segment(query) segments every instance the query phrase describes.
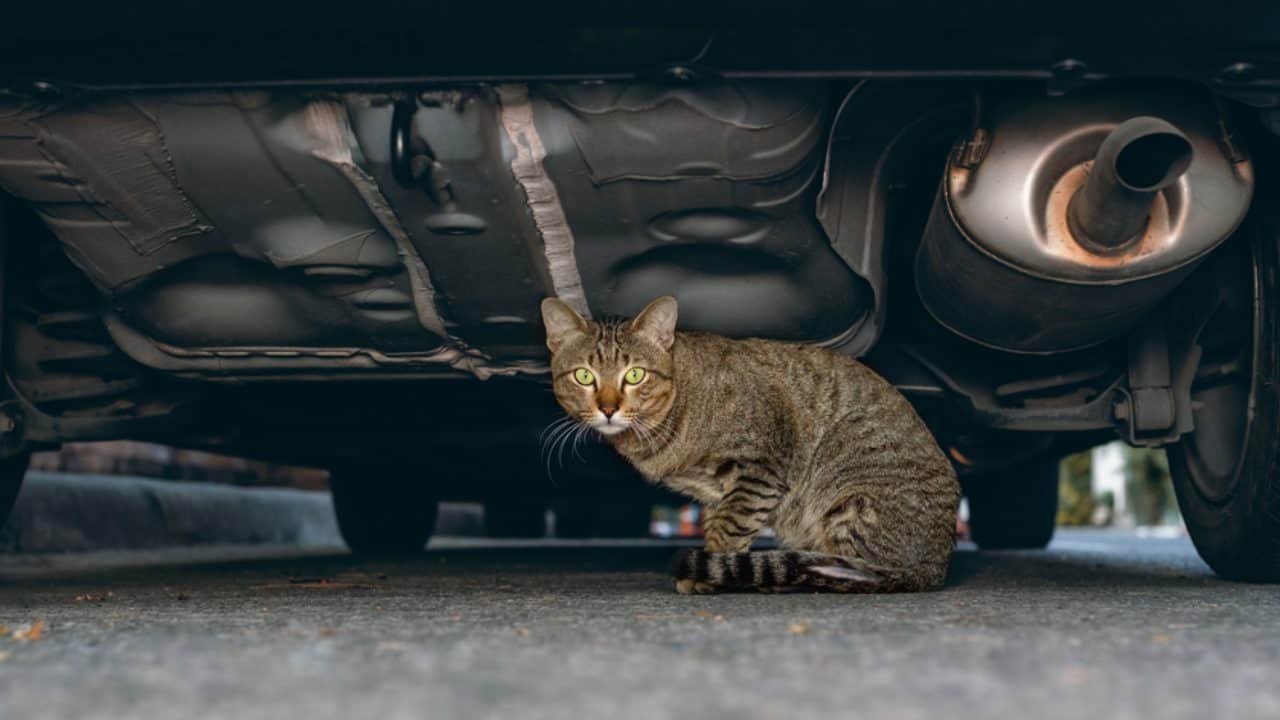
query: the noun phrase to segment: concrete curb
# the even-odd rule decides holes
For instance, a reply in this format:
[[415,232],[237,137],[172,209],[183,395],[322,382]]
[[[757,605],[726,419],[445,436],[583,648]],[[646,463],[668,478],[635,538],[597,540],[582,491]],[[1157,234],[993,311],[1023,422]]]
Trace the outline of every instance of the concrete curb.
[[328,493],[274,488],[254,489],[208,484],[171,482],[124,476],[87,475],[33,471],[28,474],[8,524],[0,532],[0,551],[32,553],[151,548],[207,544],[341,544]]
[[[0,529],[0,552],[55,553],[129,549],[148,549],[202,545],[245,545],[266,544],[333,547],[342,545],[328,492],[278,488],[251,488],[204,483],[161,480],[127,476],[31,471],[27,475],[8,524]],[[441,502],[436,529],[437,536],[484,536],[483,512],[475,504]]]

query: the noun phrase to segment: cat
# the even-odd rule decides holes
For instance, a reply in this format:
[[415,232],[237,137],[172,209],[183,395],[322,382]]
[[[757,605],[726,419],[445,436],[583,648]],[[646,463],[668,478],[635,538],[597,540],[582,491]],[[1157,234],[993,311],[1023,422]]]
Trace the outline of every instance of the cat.
[[[954,469],[910,403],[880,376],[855,360],[821,348],[760,339],[735,340],[711,334],[677,331],[677,301],[668,295],[654,300],[633,320],[590,322],[556,297],[541,302],[555,396],[569,417],[595,430],[649,481],[666,485],[704,505],[704,549],[680,553],[672,565],[678,591],[685,594],[754,589],[767,592],[810,589],[843,592],[905,592],[935,589],[943,584],[953,548],[959,488]],[[765,526],[773,527],[781,550],[750,552],[751,543]]]

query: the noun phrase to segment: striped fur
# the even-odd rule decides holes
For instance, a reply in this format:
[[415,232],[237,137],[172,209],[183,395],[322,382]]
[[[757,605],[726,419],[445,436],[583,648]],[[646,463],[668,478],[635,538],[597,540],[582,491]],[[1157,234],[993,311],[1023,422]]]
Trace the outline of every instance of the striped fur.
[[[889,592],[933,589],[943,584],[952,548],[959,491],[954,470],[911,405],[883,379],[857,361],[820,348],[763,340],[735,340],[707,334],[675,332],[676,304],[673,298],[659,298],[634,320],[588,322],[556,298],[543,302],[556,398],[571,418],[594,429],[648,479],[690,496],[704,506],[704,550],[682,555],[674,568],[680,592],[802,587],[845,592]],[[772,527],[784,550],[750,553],[750,545],[764,527]],[[644,381],[628,385],[623,375],[633,367],[645,368]],[[574,375],[579,368],[589,369],[593,382],[584,386]]]
[[712,553],[704,550],[690,549],[676,554],[670,571],[677,581],[686,580],[722,591],[812,589],[834,592],[863,593],[905,592],[931,589],[930,585],[921,585],[909,574],[902,576],[890,569],[874,568],[858,559],[794,550],[766,550],[730,553]]

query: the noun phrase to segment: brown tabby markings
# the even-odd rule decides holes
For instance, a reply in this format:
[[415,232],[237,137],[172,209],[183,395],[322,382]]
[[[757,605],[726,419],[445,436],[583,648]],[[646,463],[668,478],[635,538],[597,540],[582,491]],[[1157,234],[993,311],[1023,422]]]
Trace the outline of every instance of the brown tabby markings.
[[[633,321],[590,323],[554,297],[543,301],[556,397],[569,416],[600,431],[609,443],[651,481],[662,483],[697,500],[704,508],[705,550],[684,555],[675,568],[678,591],[698,592],[755,587],[768,590],[800,585],[849,592],[915,591],[939,587],[944,580],[953,543],[959,490],[954,470],[910,404],[881,377],[854,360],[823,349],[764,340],[733,340],[708,334],[676,332],[676,300],[666,296],[655,301]],[[766,525],[774,528],[783,551],[747,552],[753,540]],[[626,371],[643,367],[644,379],[632,385],[624,381]],[[589,370],[594,382],[584,386],[574,376],[581,367]]]

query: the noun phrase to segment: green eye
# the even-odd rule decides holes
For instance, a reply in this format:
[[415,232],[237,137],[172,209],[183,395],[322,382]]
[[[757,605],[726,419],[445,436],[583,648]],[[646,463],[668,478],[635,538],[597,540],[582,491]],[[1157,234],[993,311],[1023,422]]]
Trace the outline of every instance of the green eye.
[[592,385],[595,381],[595,376],[588,368],[579,368],[574,371],[574,379],[580,384],[585,386]]
[[632,385],[638,384],[643,381],[646,375],[645,369],[641,367],[632,367],[625,373],[624,378],[625,383]]

